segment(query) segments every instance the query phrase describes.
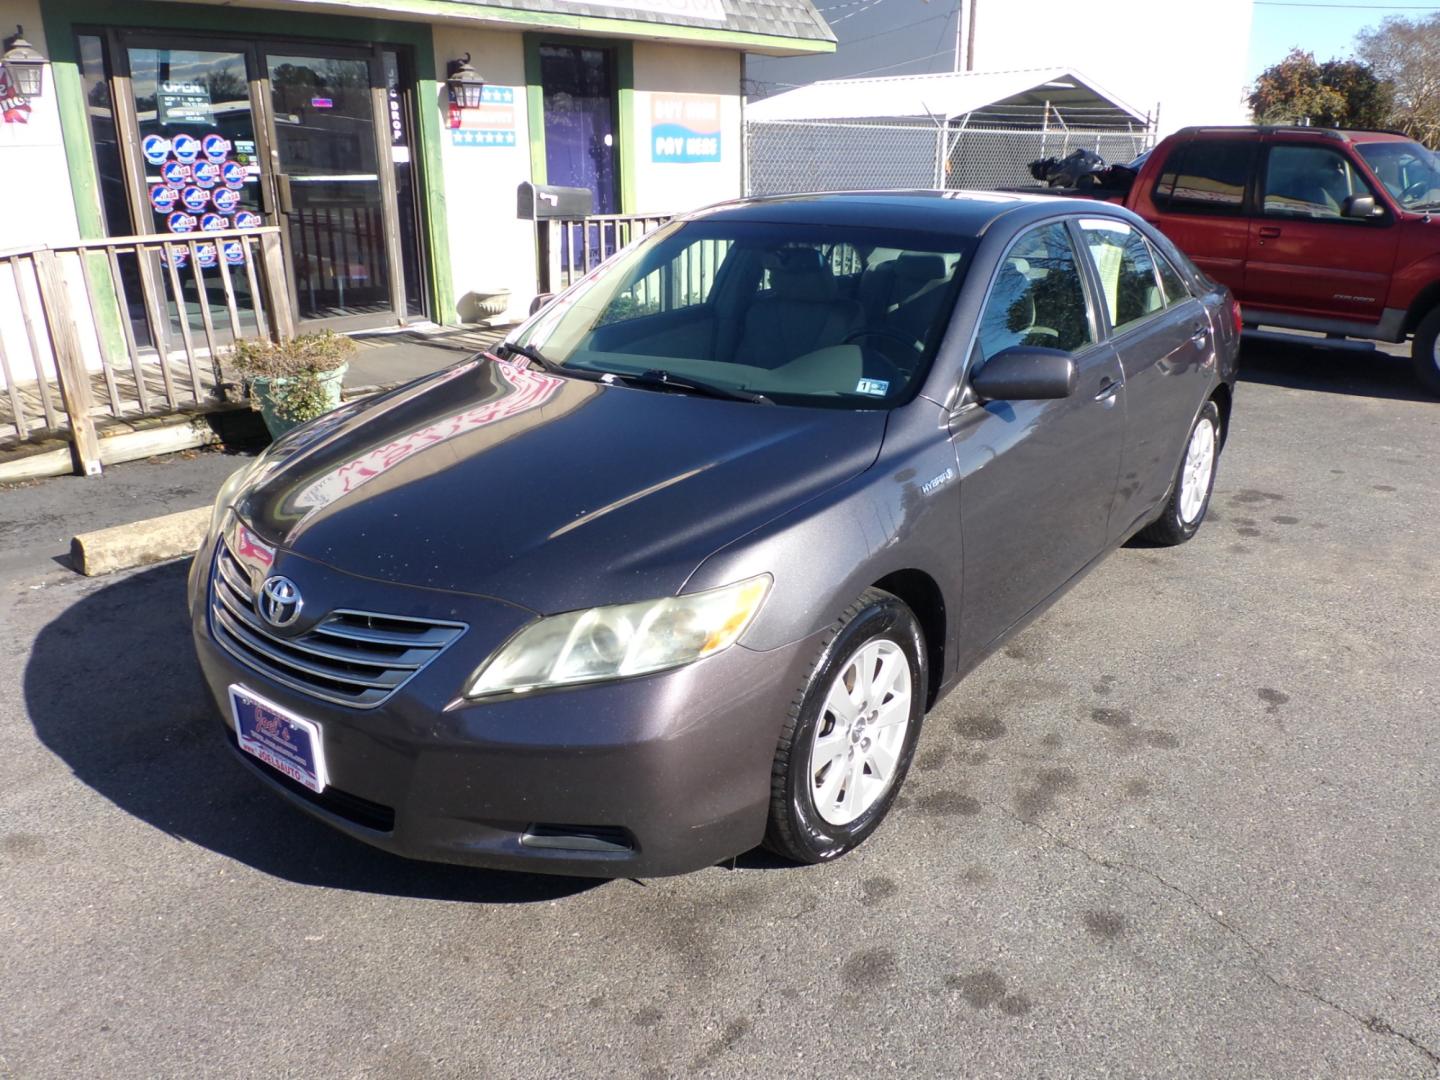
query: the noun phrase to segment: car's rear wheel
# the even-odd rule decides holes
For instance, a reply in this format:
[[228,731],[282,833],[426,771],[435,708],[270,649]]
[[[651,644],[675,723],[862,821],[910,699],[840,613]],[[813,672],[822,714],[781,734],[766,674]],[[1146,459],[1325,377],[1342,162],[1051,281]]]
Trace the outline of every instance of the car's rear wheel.
[[1430,393],[1440,397],[1440,306],[1424,318],[1416,328],[1412,342],[1412,364],[1417,378]]
[[912,611],[894,595],[870,588],[842,614],[789,711],[773,763],[771,808],[765,846],[797,862],[816,863],[837,858],[860,844],[877,828],[892,805],[908,769],[923,721],[926,681],[924,638]]
[[1159,517],[1141,532],[1140,536],[1147,541],[1168,546],[1184,543],[1194,535],[1203,521],[1210,501],[1222,439],[1218,407],[1213,400],[1207,402],[1194,422],[1184,457],[1162,512]]

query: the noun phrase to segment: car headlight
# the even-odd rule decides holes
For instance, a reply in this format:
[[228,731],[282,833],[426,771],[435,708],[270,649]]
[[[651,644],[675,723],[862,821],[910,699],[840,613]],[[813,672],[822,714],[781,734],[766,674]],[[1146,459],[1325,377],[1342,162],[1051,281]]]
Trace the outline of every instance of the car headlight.
[[593,608],[542,618],[515,635],[478,670],[465,691],[469,698],[639,675],[675,667],[722,651],[737,641],[757,613],[772,583],[768,574],[704,592],[637,603]]
[[253,460],[234,471],[222,484],[213,505],[207,538],[212,537],[220,530],[228,510],[243,487],[254,467]]

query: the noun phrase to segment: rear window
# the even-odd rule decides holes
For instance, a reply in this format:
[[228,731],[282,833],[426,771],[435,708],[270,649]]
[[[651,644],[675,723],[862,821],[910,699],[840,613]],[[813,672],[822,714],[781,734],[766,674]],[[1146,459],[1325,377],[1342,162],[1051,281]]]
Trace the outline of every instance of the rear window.
[[1255,159],[1257,144],[1250,140],[1204,139],[1182,143],[1170,152],[1152,196],[1156,207],[1163,211],[1179,213],[1240,214],[1244,210],[1245,192]]

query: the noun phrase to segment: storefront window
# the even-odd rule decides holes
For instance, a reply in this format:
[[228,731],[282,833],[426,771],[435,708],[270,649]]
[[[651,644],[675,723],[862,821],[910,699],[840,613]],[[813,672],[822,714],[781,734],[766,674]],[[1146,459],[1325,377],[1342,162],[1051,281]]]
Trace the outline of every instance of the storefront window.
[[99,36],[86,34],[78,36],[77,49],[82,87],[89,117],[92,143],[99,180],[101,207],[107,233],[111,235],[131,235],[134,228],[127,198],[117,130],[104,57],[103,44]]

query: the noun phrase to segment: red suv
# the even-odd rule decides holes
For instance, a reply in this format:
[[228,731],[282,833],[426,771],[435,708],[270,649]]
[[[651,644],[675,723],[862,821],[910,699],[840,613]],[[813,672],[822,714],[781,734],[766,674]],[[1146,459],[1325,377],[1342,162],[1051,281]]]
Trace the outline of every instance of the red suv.
[[1440,392],[1440,158],[1404,135],[1377,131],[1343,131],[1303,127],[1185,128],[1163,141],[1144,161],[1123,203],[1162,230],[1203,269],[1230,288],[1241,302],[1244,322],[1394,342],[1411,337],[1416,376],[1435,394]]

